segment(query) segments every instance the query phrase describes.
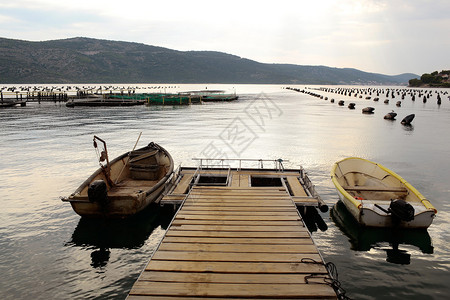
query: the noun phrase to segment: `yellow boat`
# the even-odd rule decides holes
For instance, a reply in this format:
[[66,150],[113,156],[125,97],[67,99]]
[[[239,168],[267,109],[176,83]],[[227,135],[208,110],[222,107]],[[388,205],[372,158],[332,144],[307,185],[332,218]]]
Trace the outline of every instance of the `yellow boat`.
[[110,162],[108,156],[105,142],[94,135],[94,148],[99,149],[97,142],[103,143],[103,150],[99,150],[100,168],[96,171],[71,195],[60,200],[70,202],[75,212],[81,216],[86,217],[123,218],[133,215],[141,211],[151,203],[156,201],[161,197],[167,181],[173,174],[174,163],[172,157],[164,148],[153,142],[142,148],[125,153]]
[[350,157],[337,162],[333,166],[331,172],[331,178],[338,192],[340,198],[348,210],[359,223],[365,226],[374,227],[428,228],[432,222],[436,215],[437,211],[427,199],[410,184],[397,174],[383,166],[365,159],[354,157]]

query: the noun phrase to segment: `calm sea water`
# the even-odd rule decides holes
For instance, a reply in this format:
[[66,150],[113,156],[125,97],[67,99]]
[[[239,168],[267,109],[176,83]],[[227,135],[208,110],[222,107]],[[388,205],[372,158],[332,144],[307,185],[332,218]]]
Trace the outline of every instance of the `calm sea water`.
[[[356,103],[356,110],[274,85],[207,85],[211,89],[221,88],[239,93],[240,99],[235,102],[173,107],[85,108],[68,108],[58,103],[31,103],[27,106],[0,110],[0,183],[0,299],[124,298],[160,241],[172,217],[172,211],[154,207],[133,220],[111,222],[84,220],[74,213],[69,204],[60,202],[59,197],[68,195],[98,167],[92,141],[93,134],[106,140],[111,158],[130,150],[141,132],[140,147],[152,141],[159,143],[169,150],[177,165],[196,165],[190,158],[203,156],[278,159],[289,160],[288,167],[304,167],[324,200],[332,207],[338,199],[329,174],[333,162],[348,156],[359,156],[381,163],[404,177],[433,203],[440,213],[427,231],[398,233],[363,230],[348,222],[338,205],[331,213],[321,213],[328,226],[327,231],[313,231],[313,237],[325,260],[333,262],[337,267],[342,285],[352,299],[443,299],[449,292],[450,248],[448,243],[450,236],[449,172],[450,166],[450,102],[445,94],[439,107],[436,102],[436,93],[425,104],[418,98],[414,103],[408,95],[399,108],[394,105],[400,96],[386,105],[382,94],[379,102],[329,93],[321,92],[325,96]],[[183,85],[166,87],[166,92],[204,89],[206,85]],[[399,120],[411,113],[417,115],[411,127],[402,126]],[[383,116],[392,109],[398,113],[397,121],[384,121]],[[360,110],[366,106],[375,107],[375,115],[363,115]],[[396,242],[399,250],[393,252]]]

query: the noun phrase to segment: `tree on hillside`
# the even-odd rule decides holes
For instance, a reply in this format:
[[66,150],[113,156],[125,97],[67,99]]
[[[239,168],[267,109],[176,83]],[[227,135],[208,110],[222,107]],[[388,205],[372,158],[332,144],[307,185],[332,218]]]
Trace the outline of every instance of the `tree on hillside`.
[[409,86],[414,87],[418,87],[422,85],[422,81],[416,78],[409,80]]

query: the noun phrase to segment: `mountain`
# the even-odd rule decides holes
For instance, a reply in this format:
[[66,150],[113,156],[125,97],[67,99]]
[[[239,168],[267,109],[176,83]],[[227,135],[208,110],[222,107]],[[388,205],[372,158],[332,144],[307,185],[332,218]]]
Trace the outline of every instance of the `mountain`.
[[222,83],[307,84],[350,84],[393,85],[406,84],[410,78],[419,77],[414,74],[404,74],[393,76],[365,72],[354,69],[319,66],[306,66],[287,64],[267,64],[220,52],[208,51],[180,51],[137,43],[94,39],[90,38],[77,37],[67,39],[37,42],[0,38],[0,83],[27,83],[31,84],[40,83]]

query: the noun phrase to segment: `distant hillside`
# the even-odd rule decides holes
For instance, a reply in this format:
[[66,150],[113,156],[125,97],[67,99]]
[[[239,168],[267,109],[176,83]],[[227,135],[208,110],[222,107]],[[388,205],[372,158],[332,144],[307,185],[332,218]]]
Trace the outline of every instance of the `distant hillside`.
[[136,43],[113,41],[78,37],[69,39],[37,42],[0,38],[0,83],[164,83],[245,83],[286,84],[351,84],[392,85],[407,84],[409,79],[418,76],[414,74],[404,74],[393,76],[364,72],[354,69],[343,69],[320,66],[306,66],[282,64],[265,64],[225,53],[209,51],[179,51]]

